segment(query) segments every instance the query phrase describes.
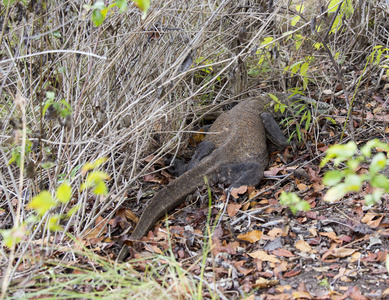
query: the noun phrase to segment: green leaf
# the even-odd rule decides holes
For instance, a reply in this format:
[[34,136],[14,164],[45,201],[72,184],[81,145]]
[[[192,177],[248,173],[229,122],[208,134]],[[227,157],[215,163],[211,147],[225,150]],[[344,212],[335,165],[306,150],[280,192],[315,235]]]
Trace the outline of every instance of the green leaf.
[[362,185],[363,181],[363,176],[362,176],[355,174],[350,174],[345,177],[345,182],[347,192],[351,192],[352,191],[356,192],[359,191]]
[[4,6],[7,6],[8,4],[9,1],[11,6],[14,2],[15,3],[16,0],[3,0]]
[[343,172],[342,172],[338,170],[332,170],[326,172],[323,178],[323,184],[325,184],[327,186],[333,186],[339,183],[344,177]]
[[328,6],[329,10],[328,11],[329,13],[336,12],[337,9],[339,5],[341,0],[331,0],[330,4]]
[[53,104],[53,100],[51,99],[49,99],[45,101],[45,104],[42,111],[42,115],[44,116],[49,106]]
[[384,191],[388,191],[389,189],[389,183],[388,179],[385,175],[381,174],[379,174],[372,177],[371,182],[372,187],[377,188],[382,188],[386,190]]
[[291,72],[292,74],[296,74],[300,67],[302,62],[300,61],[301,62],[297,62],[293,64],[292,64],[291,68]]
[[107,7],[105,6],[104,2],[105,1],[98,1],[93,4],[92,9],[101,10]]
[[305,124],[305,129],[307,132],[311,123],[311,114],[310,110],[308,110],[306,123]]
[[60,109],[60,111],[61,117],[65,118],[66,116],[71,115],[71,105],[64,99],[62,99],[59,103],[63,105],[65,107],[64,109]]
[[337,166],[342,162],[349,159],[356,153],[357,147],[355,143],[351,141],[346,144],[340,144],[334,145],[329,148],[326,153],[326,157],[321,161],[320,167],[322,167],[330,160],[334,158],[335,158],[334,162],[335,166]]
[[126,11],[127,7],[127,0],[116,0],[116,3],[118,7],[120,12],[122,13]]
[[108,192],[106,185],[104,181],[104,180],[108,180],[110,178],[109,175],[104,172],[100,171],[94,171],[90,173],[89,173],[87,177],[85,182],[81,186],[81,190],[83,190],[90,187],[93,187],[93,192],[97,195],[106,195]]
[[40,163],[40,164],[43,169],[49,169],[54,167],[55,165],[55,163],[53,161],[49,160],[45,160]]
[[273,38],[271,37],[266,37],[265,39],[264,37],[264,41],[261,43],[261,47],[262,46],[268,45],[268,48],[273,41]]
[[354,159],[350,159],[347,161],[347,165],[352,171],[356,171],[358,168],[361,161],[363,161],[363,157],[358,157]]
[[58,31],[54,31],[53,34],[54,37],[61,38],[62,37],[61,33],[57,30]]
[[341,25],[342,23],[341,15],[338,15],[335,19],[332,26],[330,33],[336,32]]
[[100,11],[103,17],[103,19],[105,19],[107,14],[109,10],[109,7],[105,8],[101,10]]
[[323,47],[322,43],[314,43],[313,46],[316,50],[318,50],[322,47]]
[[389,152],[389,144],[381,142],[381,141],[377,139],[373,139],[373,140],[368,141],[361,149],[362,154],[366,157],[370,157],[371,155],[371,150],[374,148],[379,148],[386,152]]
[[46,94],[46,98],[49,100],[54,100],[55,98],[55,93],[53,92],[47,91]]
[[302,76],[306,76],[307,75],[307,71],[309,67],[309,63],[308,62],[304,62],[306,63],[303,63],[300,69],[300,73]]
[[373,157],[371,162],[370,164],[369,171],[371,174],[375,174],[382,170],[386,167],[386,161],[387,163],[386,156],[381,152],[379,153],[378,153]]
[[56,215],[50,217],[48,221],[48,225],[47,225],[49,230],[52,231],[61,231],[63,230],[59,223],[60,219],[60,215],[56,214]]
[[98,167],[108,160],[108,158],[106,157],[101,157],[103,158],[99,158],[92,163],[88,162],[84,164],[81,170],[81,173],[84,174],[90,170],[94,169]]
[[297,206],[295,206],[297,211],[309,211],[311,207],[310,208],[310,204],[307,201],[303,200],[300,201],[300,202],[295,205]]
[[280,204],[288,206],[292,213],[295,214],[299,211],[309,211],[310,209],[310,205],[307,201],[303,200],[300,199],[297,194],[293,193],[288,193],[284,191],[283,190],[280,196]]
[[98,27],[99,26],[103,23],[104,19],[104,17],[100,10],[94,10],[92,13],[92,20],[95,25],[96,26]]
[[88,174],[86,181],[87,183],[92,183],[100,181],[107,180],[109,179],[109,175],[107,173],[100,171],[95,171]]
[[277,96],[274,95],[270,93],[267,94],[272,98],[272,100],[279,104],[281,104]]
[[300,13],[301,13],[305,10],[305,6],[303,5],[296,5],[296,11]]
[[136,6],[143,12],[142,17],[142,19],[145,19],[148,10],[150,6],[150,0],[132,0],[134,1]]
[[64,182],[57,188],[56,195],[57,198],[60,202],[65,204],[66,203],[70,201],[72,194],[72,189],[69,183],[68,182]]
[[329,121],[333,124],[334,124],[335,126],[336,122],[332,117],[327,117],[326,115],[325,119]]
[[347,194],[346,187],[344,183],[342,183],[333,187],[328,190],[324,197],[324,200],[332,203],[342,198]]
[[106,185],[105,182],[101,181],[99,182],[95,185],[95,186],[93,190],[93,193],[96,195],[106,195],[108,194],[108,190]]
[[67,212],[66,217],[69,218],[77,212],[81,207],[81,206],[82,205],[78,204],[76,205]]
[[28,206],[29,209],[34,209],[38,214],[42,216],[43,215],[52,208],[56,205],[56,203],[51,194],[47,191],[42,191],[42,192],[32,199]]
[[3,239],[3,243],[9,248],[10,248],[15,245],[19,244],[26,235],[27,231],[25,225],[21,226],[17,228],[13,228],[8,230],[0,230],[0,234],[2,235]]
[[365,199],[365,204],[369,206],[372,206],[379,202],[383,194],[383,191],[381,190],[375,190],[373,193],[366,195],[364,201]]
[[293,17],[291,21],[291,25],[294,26],[297,24],[300,19],[300,16],[297,15]]

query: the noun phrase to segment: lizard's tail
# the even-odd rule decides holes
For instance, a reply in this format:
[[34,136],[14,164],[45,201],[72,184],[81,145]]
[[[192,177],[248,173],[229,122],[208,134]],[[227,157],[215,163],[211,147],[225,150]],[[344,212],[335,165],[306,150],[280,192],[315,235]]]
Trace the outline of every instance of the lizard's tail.
[[192,193],[200,186],[204,183],[204,175],[212,176],[215,172],[217,170],[220,159],[219,155],[220,149],[216,150],[209,156],[200,161],[195,167],[183,174],[173,182],[154,196],[150,201],[143,213],[130,238],[132,240],[136,240],[144,236],[159,219],[170,211],[184,202],[187,195]]

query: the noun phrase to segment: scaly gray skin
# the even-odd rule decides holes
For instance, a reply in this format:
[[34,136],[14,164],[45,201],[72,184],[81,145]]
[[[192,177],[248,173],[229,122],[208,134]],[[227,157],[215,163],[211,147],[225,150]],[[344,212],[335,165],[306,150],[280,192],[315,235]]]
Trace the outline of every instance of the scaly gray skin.
[[161,217],[185,201],[186,196],[194,192],[200,186],[204,184],[204,175],[212,183],[217,181],[228,184],[232,187],[239,187],[243,185],[255,186],[259,183],[268,164],[268,156],[266,136],[280,149],[287,145],[287,141],[271,114],[263,113],[264,105],[268,104],[270,99],[261,97],[256,99],[243,101],[230,110],[220,115],[210,128],[209,133],[201,144],[193,157],[186,167],[187,171],[178,178],[155,195],[150,201],[129,239],[137,240],[144,236]]

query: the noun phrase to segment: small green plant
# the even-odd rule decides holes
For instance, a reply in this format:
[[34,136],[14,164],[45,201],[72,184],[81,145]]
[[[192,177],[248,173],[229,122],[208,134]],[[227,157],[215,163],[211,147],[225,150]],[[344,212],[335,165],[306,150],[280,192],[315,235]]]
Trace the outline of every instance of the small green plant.
[[[10,1],[10,5],[14,4],[14,3],[19,1],[19,0],[3,0],[3,3],[6,7]],[[24,3],[22,4],[26,6],[27,6],[28,2],[27,4],[27,0],[20,0],[20,2]]]
[[67,118],[66,117],[71,115],[71,107],[69,103],[64,99],[60,100],[59,102],[55,102],[55,93],[53,92],[46,92],[46,96],[47,100],[45,101],[44,106],[42,111],[43,117],[46,113],[48,108],[51,106],[53,107],[57,115],[63,118]]
[[[95,26],[100,26],[103,22],[106,17],[108,12],[115,7],[118,7],[121,13],[125,12],[127,8],[128,0],[116,0],[114,1],[109,1],[112,3],[107,6],[104,3],[104,1],[98,1],[91,5],[84,5],[84,7],[87,11],[92,10],[92,14],[91,18]],[[150,0],[132,0],[137,7],[143,12],[142,17],[144,19],[150,6]]]
[[[288,73],[289,72],[293,75],[298,75],[302,78],[303,84],[303,90],[306,90],[308,85],[308,81],[309,79],[307,75],[307,72],[311,63],[315,60],[312,56],[307,56],[302,60],[294,63],[290,66],[288,66],[284,68],[284,72]],[[301,43],[300,39],[295,42],[296,46],[296,48],[301,46],[297,46],[301,44]]]
[[303,200],[300,199],[297,194],[283,191],[282,192],[280,196],[280,204],[283,205],[288,206],[292,213],[295,214],[299,211],[309,211],[310,209],[310,205],[307,201]]
[[[213,79],[214,75],[214,71],[212,65],[213,64],[212,60],[206,59],[203,57],[198,57],[195,61],[197,65],[202,65],[205,67],[195,72],[194,76],[201,79],[203,82],[205,84],[209,82]],[[215,83],[208,87],[211,91],[210,93],[206,93],[202,95],[202,103],[207,103],[207,101],[212,100],[214,97],[215,89],[216,91]],[[220,83],[222,79],[219,75],[216,78],[217,83]]]
[[[0,233],[3,237],[3,244],[10,248],[14,245],[16,245],[22,241],[28,233],[27,227],[31,227],[35,223],[43,218],[47,218],[46,227],[51,231],[61,231],[60,221],[69,217],[77,211],[78,207],[77,205],[65,215],[54,214],[50,214],[50,211],[52,211],[61,204],[66,204],[72,199],[72,188],[68,182],[66,181],[59,185],[53,197],[51,192],[45,190],[41,192],[30,201],[27,208],[32,210],[36,213],[27,219],[19,226],[15,225],[12,229],[6,230],[0,230]],[[80,190],[82,191],[88,188],[93,188],[92,192],[96,195],[106,195],[108,191],[105,180],[109,179],[109,175],[104,172],[95,170],[89,173],[89,171],[98,167],[106,161],[106,158],[101,158],[92,163],[86,163],[82,169],[82,173],[84,174],[88,173],[85,183],[82,184]]]
[[[11,164],[15,162],[20,169],[22,158],[22,146],[18,145],[20,146],[16,146],[11,149],[11,158],[8,163],[9,166]],[[26,156],[27,155],[31,152],[32,143],[28,140],[26,140],[24,155]]]
[[271,50],[274,47],[278,48],[278,44],[275,44],[272,37],[265,37],[261,43],[260,45],[260,49],[256,51],[256,55],[257,55],[259,59],[255,66],[249,69],[248,71],[248,75],[253,77],[257,77],[260,73],[263,74],[268,74],[272,67],[271,64],[272,59]]
[[[303,140],[303,133],[301,129],[303,126],[306,131],[308,131],[311,125],[312,116],[311,111],[308,107],[308,103],[307,103],[302,100],[298,100],[291,103],[290,104],[293,115],[286,118],[281,122],[286,124],[288,126],[296,123],[296,129],[289,135],[291,140],[296,133],[299,141]],[[279,111],[283,115],[288,108],[288,104],[282,103],[279,100],[275,95],[268,93],[268,94],[272,99],[275,103],[274,108],[275,113]],[[294,89],[289,97],[290,98],[298,94],[302,94],[298,89]],[[296,117],[299,117],[300,120],[297,124]]]
[[[345,164],[347,168],[328,171],[324,174],[323,183],[331,187],[324,197],[325,201],[333,202],[339,200],[344,197],[347,193],[360,191],[364,183],[368,183],[373,188],[373,192],[365,196],[365,201],[367,205],[372,205],[378,202],[383,194],[389,192],[389,181],[387,177],[379,172],[385,168],[389,163],[387,156],[383,152],[379,152],[372,157],[372,149],[375,148],[388,153],[389,151],[389,144],[380,142],[377,138],[366,143],[360,150],[361,155],[358,155],[357,145],[351,141],[346,144],[335,145],[330,147],[320,165],[322,167],[327,164],[332,159],[336,168],[341,164]],[[371,158],[368,174],[358,174],[361,163],[364,163]]]

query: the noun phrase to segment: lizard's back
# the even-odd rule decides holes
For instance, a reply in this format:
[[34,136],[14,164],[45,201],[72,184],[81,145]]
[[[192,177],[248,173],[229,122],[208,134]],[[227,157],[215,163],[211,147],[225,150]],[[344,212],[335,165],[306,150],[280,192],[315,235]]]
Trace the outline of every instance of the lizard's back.
[[216,149],[222,149],[225,158],[223,160],[227,163],[236,163],[252,161],[263,162],[264,158],[267,158],[266,135],[262,121],[260,117],[263,108],[261,104],[258,100],[248,100],[240,103],[229,111],[224,113],[216,119],[204,141],[210,141],[214,143]]

